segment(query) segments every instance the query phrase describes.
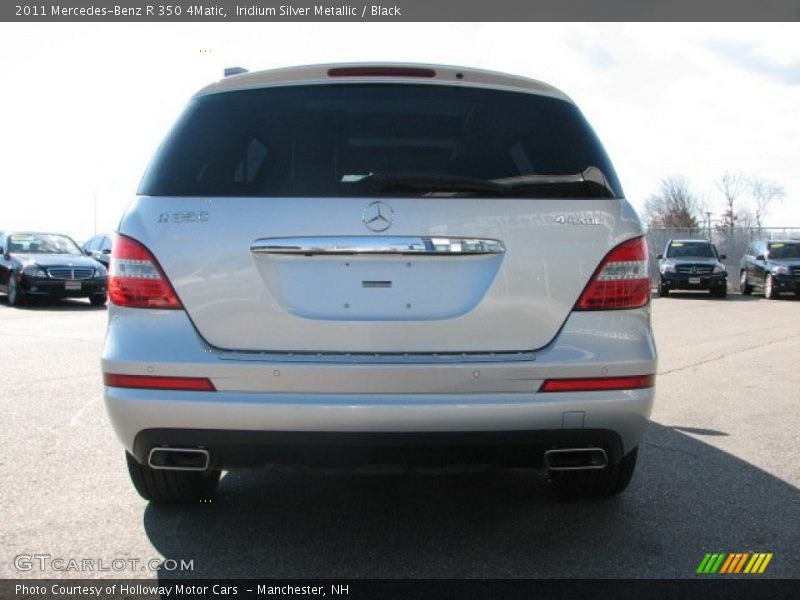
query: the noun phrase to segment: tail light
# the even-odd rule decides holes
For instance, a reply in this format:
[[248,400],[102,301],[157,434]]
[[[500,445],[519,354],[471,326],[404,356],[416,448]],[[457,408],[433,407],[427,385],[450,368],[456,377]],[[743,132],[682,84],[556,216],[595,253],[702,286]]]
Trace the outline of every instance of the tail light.
[[636,308],[644,306],[650,301],[650,282],[648,272],[648,253],[644,236],[626,241],[609,252],[597,269],[575,306],[575,310],[603,310]]
[[113,243],[108,280],[108,296],[110,301],[117,306],[146,308],[181,309],[182,305],[170,283],[155,258],[145,246],[132,238],[122,235],[117,235]]
[[539,389],[539,392],[572,392],[638,389],[654,387],[655,383],[655,375],[639,375],[634,376],[588,378],[554,379],[545,380]]

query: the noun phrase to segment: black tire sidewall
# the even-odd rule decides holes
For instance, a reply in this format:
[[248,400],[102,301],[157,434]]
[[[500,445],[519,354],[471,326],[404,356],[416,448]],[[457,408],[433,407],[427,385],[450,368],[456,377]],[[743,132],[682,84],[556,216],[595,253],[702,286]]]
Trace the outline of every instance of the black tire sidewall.
[[23,300],[23,290],[21,290],[17,281],[17,276],[15,272],[11,272],[9,275],[8,292],[8,304],[11,306],[19,306]]

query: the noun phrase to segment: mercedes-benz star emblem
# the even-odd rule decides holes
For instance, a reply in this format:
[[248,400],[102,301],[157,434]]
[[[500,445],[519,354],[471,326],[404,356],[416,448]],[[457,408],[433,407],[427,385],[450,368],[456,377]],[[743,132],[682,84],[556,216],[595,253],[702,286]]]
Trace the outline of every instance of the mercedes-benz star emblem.
[[389,205],[379,201],[376,201],[369,204],[364,210],[362,216],[362,220],[367,228],[375,232],[381,232],[390,228],[393,223],[393,209]]

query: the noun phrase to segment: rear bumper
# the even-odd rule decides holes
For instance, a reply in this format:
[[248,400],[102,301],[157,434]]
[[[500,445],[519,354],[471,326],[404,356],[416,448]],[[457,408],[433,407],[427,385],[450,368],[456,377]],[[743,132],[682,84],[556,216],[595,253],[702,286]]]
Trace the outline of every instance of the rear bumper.
[[[516,456],[536,464],[545,446],[602,443],[611,458],[638,445],[652,409],[654,389],[545,393],[537,392],[544,379],[638,375],[656,373],[656,355],[649,323],[649,309],[573,313],[553,343],[541,350],[520,355],[447,360],[394,357],[372,359],[316,356],[234,355],[205,346],[183,311],[157,311],[112,307],[103,358],[103,372],[136,375],[157,375],[211,378],[217,392],[171,391],[105,387],[105,403],[115,432],[126,448],[141,460],[153,445],[202,446],[216,451],[223,467],[245,464],[249,455],[256,463],[277,460],[280,454],[309,444],[312,438],[329,441],[333,447],[348,446],[359,439],[373,447],[385,447],[385,440],[409,439],[404,455],[417,443],[447,447],[453,436],[464,433],[463,446],[501,449],[519,446]],[[619,440],[619,452],[607,442],[606,435]]]
[[[105,399],[107,408],[118,437],[141,460],[153,446],[202,447],[217,453],[215,446],[243,448],[255,456],[268,457],[271,451],[264,446],[291,447],[306,439],[318,438],[314,445],[347,446],[360,437],[364,445],[379,447],[386,440],[429,436],[434,446],[461,433],[464,444],[472,440],[482,446],[492,439],[501,447],[513,441],[541,445],[557,439],[566,447],[588,443],[595,430],[611,431],[619,438],[622,451],[627,452],[637,445],[646,428],[654,397],[653,389],[623,391],[541,394],[451,395],[372,395],[365,398],[351,396],[238,394],[207,392],[173,392],[107,388]],[[242,462],[240,452],[235,461],[223,466],[235,466]],[[616,449],[606,448],[617,456]]]

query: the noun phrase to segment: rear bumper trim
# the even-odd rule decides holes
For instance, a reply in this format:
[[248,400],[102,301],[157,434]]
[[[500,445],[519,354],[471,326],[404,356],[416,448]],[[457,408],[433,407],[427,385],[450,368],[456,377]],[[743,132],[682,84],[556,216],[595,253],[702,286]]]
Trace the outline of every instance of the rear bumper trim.
[[545,451],[559,448],[596,447],[606,452],[609,462],[616,463],[623,457],[623,448],[621,438],[613,431],[597,429],[452,432],[300,432],[202,429],[149,429],[140,432],[135,439],[133,453],[138,461],[144,463],[154,448],[203,448],[211,457],[209,467],[215,469],[243,468],[272,464],[285,464],[324,467],[387,464],[426,467],[459,464],[486,464],[517,467],[542,467]]
[[[465,394],[375,394],[353,395],[325,394],[273,394],[152,390],[105,387],[105,404],[118,439],[132,452],[135,440],[143,431],[154,429],[218,430],[244,432],[284,432],[289,436],[312,432],[328,435],[349,434],[369,438],[374,435],[422,435],[438,433],[476,435],[481,433],[501,436],[510,431],[558,431],[580,427],[590,430],[608,430],[618,433],[626,452],[638,444],[646,428],[654,397],[654,389],[547,394],[519,393]],[[166,445],[192,446],[191,440],[165,440],[159,442]],[[564,417],[574,414],[582,415],[579,421]]]

